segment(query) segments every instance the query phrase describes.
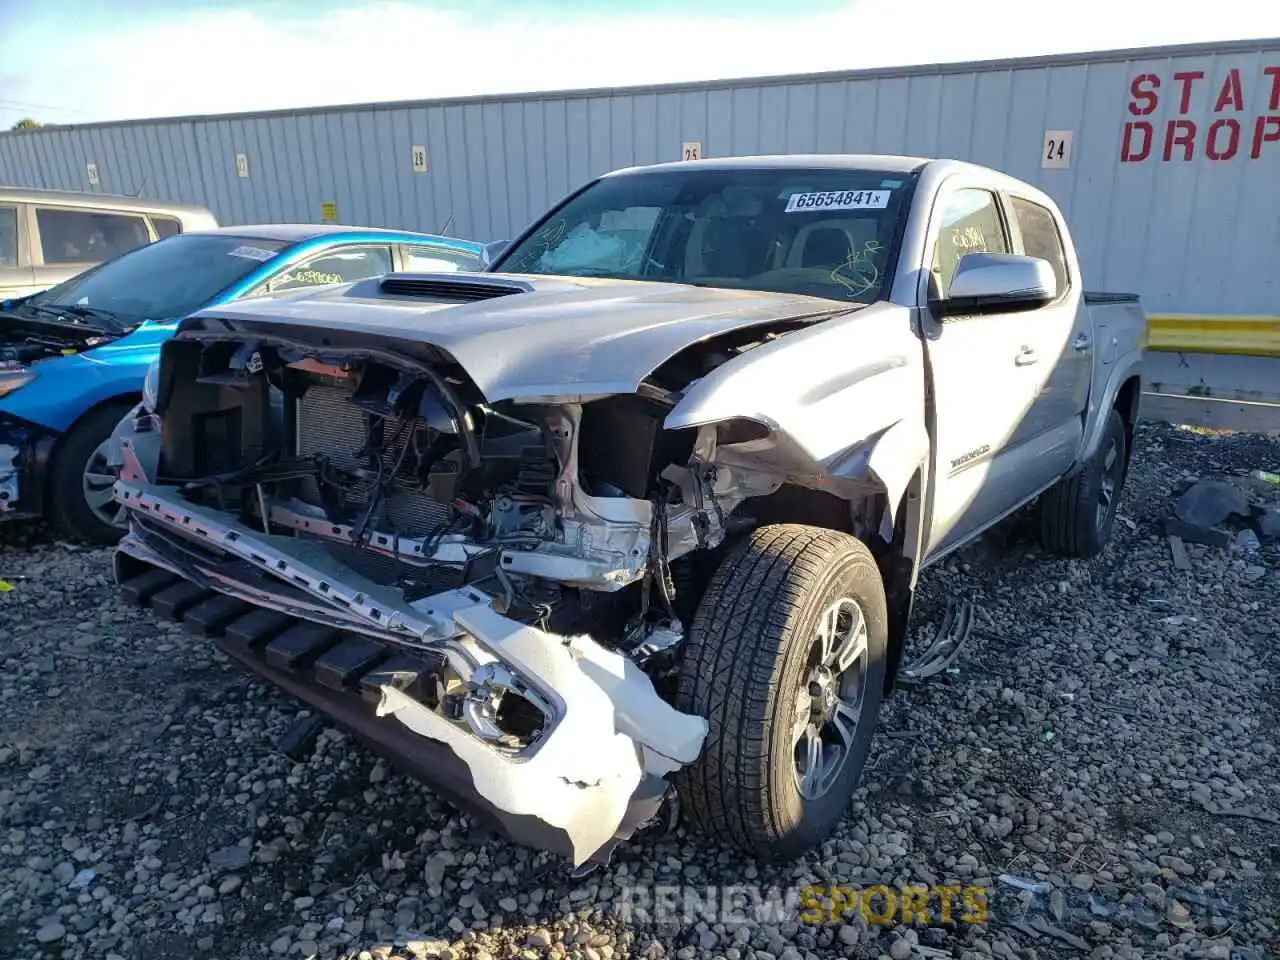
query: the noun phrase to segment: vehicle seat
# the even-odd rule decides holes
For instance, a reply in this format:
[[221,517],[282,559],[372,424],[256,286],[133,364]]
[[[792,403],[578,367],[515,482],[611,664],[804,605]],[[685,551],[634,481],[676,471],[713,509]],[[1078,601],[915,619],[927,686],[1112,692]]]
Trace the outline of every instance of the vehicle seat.
[[865,219],[830,219],[807,224],[799,230],[788,252],[785,266],[789,268],[834,268],[848,261],[852,255],[866,248],[867,243],[875,240],[877,235],[875,220]]
[[711,217],[697,220],[690,231],[686,252],[685,277],[690,279],[707,278],[742,278],[762,271],[767,256],[762,243],[761,231],[745,219],[734,217]]
[[848,234],[843,230],[836,227],[821,227],[810,232],[806,238],[801,253],[801,267],[833,267],[847,261],[853,250]]

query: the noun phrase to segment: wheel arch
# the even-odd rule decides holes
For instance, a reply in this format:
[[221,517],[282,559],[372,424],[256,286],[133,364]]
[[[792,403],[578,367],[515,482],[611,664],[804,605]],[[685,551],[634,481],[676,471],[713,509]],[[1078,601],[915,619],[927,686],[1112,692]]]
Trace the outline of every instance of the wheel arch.
[[1119,414],[1124,425],[1126,445],[1125,450],[1125,477],[1132,458],[1133,444],[1141,397],[1141,377],[1135,373],[1122,383],[1116,395],[1113,407]]
[[51,485],[58,460],[67,438],[87,419],[100,411],[113,406],[131,407],[141,401],[141,392],[127,392],[102,399],[84,410],[67,428],[58,435],[48,454],[43,480],[43,502],[48,505]]
[[785,484],[772,494],[748,501],[747,506],[753,520],[761,524],[800,524],[851,534],[864,542],[876,560],[883,581],[889,618],[885,690],[886,695],[894,689],[897,673],[902,661],[912,612],[916,584],[925,545],[925,506],[926,464],[920,463],[910,476],[891,512],[893,533],[886,541],[881,523],[889,506],[889,493],[883,485],[869,483],[866,494],[849,497],[798,485]]

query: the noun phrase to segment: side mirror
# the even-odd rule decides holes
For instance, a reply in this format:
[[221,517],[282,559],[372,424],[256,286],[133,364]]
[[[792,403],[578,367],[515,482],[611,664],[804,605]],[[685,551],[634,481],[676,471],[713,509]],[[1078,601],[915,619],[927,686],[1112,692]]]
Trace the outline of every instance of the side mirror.
[[1056,277],[1050,264],[1042,259],[1012,254],[973,253],[962,256],[945,298],[931,300],[930,306],[934,313],[941,316],[988,313],[1037,308],[1054,300],[1058,294]]

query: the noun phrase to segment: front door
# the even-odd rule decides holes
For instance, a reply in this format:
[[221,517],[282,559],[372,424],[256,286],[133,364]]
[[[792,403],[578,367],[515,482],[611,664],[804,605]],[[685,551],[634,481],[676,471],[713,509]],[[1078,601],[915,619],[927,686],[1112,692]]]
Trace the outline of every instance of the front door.
[[[926,317],[929,330],[926,340],[935,391],[937,456],[929,553],[935,555],[952,548],[1017,505],[1025,489],[1021,479],[1009,470],[1026,438],[1025,424],[1038,390],[1033,346],[1027,337],[1025,316],[1016,313],[948,316],[944,321]],[[962,184],[944,187],[934,212],[931,272],[934,290],[945,296],[961,257],[971,252],[1011,253],[1011,234],[998,196],[990,190]]]

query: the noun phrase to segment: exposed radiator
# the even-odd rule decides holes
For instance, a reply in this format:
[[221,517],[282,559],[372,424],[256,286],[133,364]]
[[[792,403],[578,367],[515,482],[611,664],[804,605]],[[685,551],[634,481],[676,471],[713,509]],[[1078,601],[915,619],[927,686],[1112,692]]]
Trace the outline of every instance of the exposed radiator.
[[[334,466],[351,470],[368,467],[354,455],[363,445],[368,429],[369,414],[349,402],[350,392],[348,388],[320,384],[311,386],[297,404],[297,428],[298,454],[302,456],[325,455]],[[392,484],[385,497],[385,512],[395,532],[403,536],[424,536],[450,519],[450,509],[419,491]],[[356,496],[346,502],[357,513],[366,503],[363,496]],[[385,428],[393,434],[397,423],[389,420]],[[387,451],[387,459],[394,462],[394,451]]]

